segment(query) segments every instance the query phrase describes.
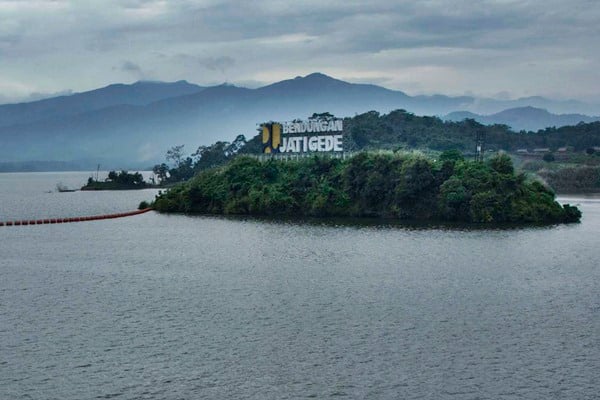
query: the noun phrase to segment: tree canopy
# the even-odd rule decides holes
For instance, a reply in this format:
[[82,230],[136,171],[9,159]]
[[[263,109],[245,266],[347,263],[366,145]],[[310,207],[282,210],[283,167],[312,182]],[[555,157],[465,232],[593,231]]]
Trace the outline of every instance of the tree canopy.
[[440,220],[485,223],[520,222],[570,222],[579,220],[580,214],[576,207],[562,206],[554,200],[554,193],[538,182],[528,182],[523,174],[516,175],[509,157],[501,154],[484,163],[461,160],[440,160],[435,162],[419,155],[403,153],[376,153],[362,152],[347,160],[332,158],[314,157],[288,162],[272,160],[263,162],[247,157],[239,157],[223,167],[203,171],[188,182],[174,187],[157,198],[154,205],[157,210],[167,212],[308,216],[359,216],[427,220]]

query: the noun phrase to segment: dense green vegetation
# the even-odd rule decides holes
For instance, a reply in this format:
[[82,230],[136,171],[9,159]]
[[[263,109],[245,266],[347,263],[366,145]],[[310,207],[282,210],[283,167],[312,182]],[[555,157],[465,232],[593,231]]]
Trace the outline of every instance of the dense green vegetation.
[[[332,191],[324,205],[320,207],[325,197],[316,184],[307,185],[310,168],[304,165],[271,167],[281,179],[269,186],[252,186],[252,192],[238,198],[227,193],[227,199],[204,208],[190,200],[164,208],[187,212],[244,213],[260,214],[285,213],[301,215],[357,215],[392,216],[402,218],[434,218],[478,221],[557,220],[556,216],[546,217],[536,209],[520,214],[525,204],[534,203],[533,198],[543,192],[540,184],[520,182],[525,180],[524,175],[516,175],[516,185],[522,188],[520,196],[529,198],[517,207],[515,194],[508,194],[501,186],[509,184],[495,172],[473,172],[479,169],[461,160],[464,155],[471,155],[475,147],[475,139],[479,133],[485,135],[485,149],[494,151],[502,150],[515,152],[519,149],[547,148],[551,152],[526,157],[518,163],[522,169],[560,193],[600,192],[600,154],[593,149],[600,145],[600,122],[546,129],[535,132],[515,132],[505,125],[486,126],[470,119],[459,122],[443,121],[437,117],[417,116],[403,110],[397,110],[384,115],[374,111],[344,119],[344,147],[346,151],[383,150],[401,151],[417,149],[427,152],[434,158],[443,150],[442,162],[424,161],[435,178],[434,186],[427,191],[429,198],[419,198],[420,206],[430,211],[425,212],[416,206],[410,206],[403,194],[407,189],[397,189],[397,181],[379,186],[379,191],[392,190],[381,198],[382,203],[376,207],[358,197],[348,197],[348,176],[343,180],[336,175],[323,178]],[[154,166],[154,171],[161,185],[170,185],[188,180],[198,173],[224,165],[244,154],[259,154],[263,147],[258,134],[249,140],[239,134],[232,143],[221,141],[209,146],[201,146],[189,156],[185,156],[183,146],[175,146],[167,152],[166,163]],[[445,162],[453,162],[453,176],[440,176],[444,157],[453,157]],[[392,181],[397,171],[392,167],[382,167],[384,171],[376,170],[369,182],[392,171]],[[281,204],[280,211],[269,210],[264,204],[282,203],[278,196],[289,197],[289,204]],[[497,209],[488,216],[480,204],[494,203]],[[298,180],[303,190],[290,188],[282,182]],[[556,152],[561,147],[570,149],[566,154]],[[481,175],[475,184],[470,174]],[[312,117],[332,117],[328,112]],[[223,192],[215,192],[218,198],[225,198]],[[178,188],[172,191],[173,195],[186,189]],[[208,179],[205,174],[194,182]],[[334,168],[346,169],[344,163]]]
[[554,194],[540,183],[527,181],[524,174],[515,174],[511,158],[502,153],[485,163],[465,161],[457,150],[443,153],[437,162],[418,154],[383,152],[374,153],[362,152],[346,160],[323,157],[315,157],[286,162],[271,160],[262,162],[250,157],[238,157],[223,167],[210,169],[200,173],[189,181],[175,186],[156,198],[153,207],[162,212],[304,216],[361,216],[408,219],[457,221],[485,223],[520,222],[577,222],[581,214],[577,208],[567,205],[561,206],[554,199]]
[[138,172],[132,173],[125,171],[115,172],[117,171],[109,171],[108,178],[104,181],[98,181],[93,179],[92,177],[88,178],[87,184],[80,189],[83,190],[125,190],[140,189],[152,187],[144,181],[142,174]]
[[[548,148],[554,151],[560,147],[568,147],[577,152],[593,151],[593,146],[600,146],[600,122],[586,123],[558,128],[549,128],[535,132],[515,132],[505,125],[495,125],[487,126],[470,119],[459,122],[444,121],[437,117],[417,116],[404,110],[397,110],[381,116],[376,110],[344,119],[344,151],[417,149],[440,151],[455,149],[467,154],[475,150],[475,139],[478,133],[485,134],[485,149],[512,151],[522,148],[532,149],[541,147]],[[263,148],[258,134],[247,141],[244,135],[238,135],[233,142],[220,141],[209,146],[201,146],[189,156],[185,156],[183,146],[175,146],[167,152],[166,162],[155,166],[154,171],[161,183],[166,184],[179,182],[189,179],[197,173],[204,170],[225,164],[239,154],[259,154]],[[327,113],[312,116],[332,116]]]
[[[553,127],[535,132],[515,132],[505,125],[483,125],[472,119],[466,119],[460,122],[444,121],[438,117],[426,116],[417,116],[404,110],[397,110],[383,115],[375,111],[366,112],[344,120],[345,149],[351,151],[381,149],[429,149],[441,151],[451,149],[458,149],[465,152],[474,151],[476,134],[481,131],[485,136],[486,149],[512,151],[523,148],[547,147],[554,150],[560,147],[569,146],[576,151],[583,151],[594,146],[600,146],[600,122],[588,123],[581,123],[575,126]],[[254,137],[242,151],[250,153],[260,151],[260,137]]]
[[209,146],[200,146],[194,153],[189,156],[185,155],[184,145],[175,146],[168,150],[166,154],[166,163],[158,164],[153,167],[153,171],[162,185],[167,185],[188,180],[196,174],[201,171],[225,164],[237,154],[246,144],[246,139],[244,135],[238,135],[233,142],[219,141]]

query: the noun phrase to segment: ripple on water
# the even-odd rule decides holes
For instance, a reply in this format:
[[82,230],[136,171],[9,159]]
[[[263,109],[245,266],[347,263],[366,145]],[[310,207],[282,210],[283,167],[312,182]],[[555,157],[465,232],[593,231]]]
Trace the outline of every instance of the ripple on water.
[[0,347],[0,398],[107,398],[140,399],[216,398],[277,399],[305,397],[480,399],[515,398],[593,398],[600,391],[595,372],[600,360],[600,297],[597,285],[599,274],[595,239],[600,220],[599,203],[583,203],[584,219],[582,224],[541,229],[491,230],[405,229],[398,227],[325,225],[146,214],[126,219],[57,226],[35,226],[0,231]]

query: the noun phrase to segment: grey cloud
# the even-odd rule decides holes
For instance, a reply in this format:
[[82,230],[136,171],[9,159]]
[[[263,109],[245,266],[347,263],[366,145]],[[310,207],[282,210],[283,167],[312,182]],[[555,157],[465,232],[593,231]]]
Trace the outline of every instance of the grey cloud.
[[203,59],[199,59],[199,63],[207,68],[207,69],[215,71],[216,70],[223,72],[227,69],[232,68],[235,64],[235,60],[228,56],[221,56],[219,57],[210,57]]
[[136,72],[141,73],[141,68],[136,64],[130,61],[124,61],[121,67],[122,70],[130,72]]
[[4,104],[18,102],[29,102],[46,99],[47,98],[51,98],[59,96],[65,96],[73,94],[72,90],[68,89],[63,91],[47,93],[37,92],[33,92],[25,96],[16,97],[10,96],[5,96],[0,93],[0,104]]
[[174,62],[184,63],[189,65],[191,67],[196,67],[199,65],[206,69],[213,71],[217,71],[222,73],[229,69],[233,67],[236,63],[235,59],[229,56],[198,56],[186,54],[178,54],[173,57]]
[[126,60],[121,64],[120,69],[120,70],[125,72],[130,73],[139,78],[143,78],[145,74],[144,73],[141,67],[137,64],[132,62],[133,61]]
[[[375,52],[392,49],[427,47],[446,47],[484,49],[501,49],[526,48],[570,42],[574,40],[595,40],[598,36],[597,24],[589,23],[577,23],[589,19],[590,10],[568,13],[569,8],[562,4],[555,5],[557,9],[567,9],[564,13],[560,12],[549,14],[544,12],[545,7],[532,7],[531,3],[481,2],[448,2],[416,2],[413,8],[392,8],[384,11],[375,9],[368,13],[353,14],[339,19],[335,24],[335,30],[330,33],[334,39],[331,47],[340,51]],[[595,6],[596,13],[599,7]]]
[[33,101],[60,96],[67,96],[73,94],[73,90],[64,90],[62,91],[50,93],[33,92],[23,101]]
[[[532,84],[523,74],[552,70],[554,74],[573,75],[573,89],[590,96],[591,86],[599,80],[600,58],[596,51],[600,33],[600,4],[595,0],[547,0],[543,1],[479,0],[443,0],[405,1],[374,0],[363,2],[342,0],[289,2],[266,0],[247,2],[223,0],[183,0],[170,2],[155,0],[106,0],[102,2],[61,1],[38,10],[26,0],[13,4],[14,13],[4,15],[0,10],[0,73],[8,80],[23,79],[21,71],[30,67],[32,82],[47,69],[58,87],[39,87],[39,91],[47,92],[67,87],[78,89],[79,81],[93,84],[83,78],[77,79],[76,70],[86,71],[88,57],[94,57],[99,86],[132,76],[141,77],[151,68],[154,80],[199,79],[201,84],[222,79],[224,74],[233,81],[266,81],[270,76],[289,77],[319,70],[361,81],[367,75],[371,82],[388,82],[407,87],[424,84],[401,72],[405,69],[437,66],[458,76],[471,77],[476,67],[479,80],[467,80],[472,86],[463,89],[493,93],[505,90],[516,93],[523,83]],[[57,68],[56,59],[70,60],[68,72]],[[547,82],[550,90],[560,91],[558,82]],[[268,65],[264,61],[264,54],[271,54]],[[443,85],[445,81],[441,78],[431,84]],[[443,92],[451,86],[439,86],[437,91]],[[504,87],[513,81],[515,87]]]
[[20,41],[21,40],[21,36],[16,34],[9,34],[7,35],[0,35],[0,49],[5,48],[16,46]]

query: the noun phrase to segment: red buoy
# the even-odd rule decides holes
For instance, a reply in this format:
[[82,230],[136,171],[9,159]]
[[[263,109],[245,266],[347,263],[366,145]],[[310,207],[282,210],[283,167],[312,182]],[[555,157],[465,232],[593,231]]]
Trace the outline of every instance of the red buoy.
[[0,222],[0,226],[13,226],[30,225],[53,224],[62,223],[79,222],[97,220],[110,219],[138,215],[152,210],[150,207],[145,209],[132,211],[129,212],[99,215],[87,216],[64,218],[36,219],[38,220],[21,220]]

